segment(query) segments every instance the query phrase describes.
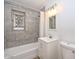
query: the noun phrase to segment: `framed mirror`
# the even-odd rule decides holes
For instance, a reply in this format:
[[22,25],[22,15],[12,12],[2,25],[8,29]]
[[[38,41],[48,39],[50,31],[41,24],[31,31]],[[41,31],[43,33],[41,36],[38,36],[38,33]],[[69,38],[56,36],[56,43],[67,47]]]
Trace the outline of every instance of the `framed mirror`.
[[50,17],[49,18],[49,29],[56,29],[56,16],[52,16]]

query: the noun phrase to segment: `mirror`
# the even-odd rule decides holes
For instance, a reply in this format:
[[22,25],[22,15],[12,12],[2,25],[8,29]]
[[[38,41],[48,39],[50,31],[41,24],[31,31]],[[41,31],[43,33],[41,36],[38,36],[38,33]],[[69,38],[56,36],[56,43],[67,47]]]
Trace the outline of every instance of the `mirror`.
[[52,16],[50,17],[49,18],[49,29],[56,29],[56,16]]

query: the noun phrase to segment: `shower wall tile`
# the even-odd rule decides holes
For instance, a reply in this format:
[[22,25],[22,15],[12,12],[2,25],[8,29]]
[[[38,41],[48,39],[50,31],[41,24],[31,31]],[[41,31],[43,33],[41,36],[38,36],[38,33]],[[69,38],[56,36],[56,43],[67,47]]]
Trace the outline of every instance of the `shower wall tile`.
[[[40,13],[30,9],[25,8],[15,5],[10,4],[6,2],[5,4],[5,8],[4,11],[5,13],[4,18],[5,16],[4,24],[5,22],[4,27],[4,34],[5,32],[4,39],[5,37],[4,44],[5,42],[4,46],[5,44],[5,49],[8,48],[14,47],[26,44],[31,43],[38,41],[39,33],[39,19],[41,18],[37,17],[41,14]],[[13,9],[25,12],[26,16],[25,14],[25,30],[23,31],[13,31],[12,28],[12,21],[11,10]]]

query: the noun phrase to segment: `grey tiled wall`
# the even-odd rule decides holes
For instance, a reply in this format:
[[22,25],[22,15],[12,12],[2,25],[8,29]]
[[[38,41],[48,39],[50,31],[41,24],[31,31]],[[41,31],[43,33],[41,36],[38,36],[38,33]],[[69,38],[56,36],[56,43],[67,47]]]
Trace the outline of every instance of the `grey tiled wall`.
[[[4,18],[5,16],[4,23],[4,32],[5,36],[4,34],[4,40],[5,48],[9,48],[22,45],[30,43],[35,42],[38,40],[39,34],[39,17],[38,17],[40,13],[30,9],[27,9],[17,5],[13,5],[8,3],[5,3],[5,7],[4,5],[5,9],[4,8],[5,13]],[[25,31],[13,31],[12,28],[12,22],[11,13],[11,9],[13,9],[25,12],[26,16],[25,14],[26,17],[25,18]]]

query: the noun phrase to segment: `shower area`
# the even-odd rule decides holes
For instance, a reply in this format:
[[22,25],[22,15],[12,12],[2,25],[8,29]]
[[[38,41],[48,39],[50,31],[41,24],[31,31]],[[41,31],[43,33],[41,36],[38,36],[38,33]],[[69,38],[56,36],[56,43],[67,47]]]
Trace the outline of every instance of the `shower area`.
[[5,6],[4,4],[4,10],[5,14],[4,15],[5,19],[4,20],[4,35],[5,33],[4,38],[4,42],[5,48],[4,46],[5,50],[4,53],[5,51],[5,59],[27,59],[25,58],[29,59],[33,59],[37,54],[38,43],[37,43],[39,35],[39,25],[40,15],[39,17],[40,13],[40,12],[34,10],[29,8],[26,8],[17,3],[15,3],[6,1],[4,2]]

